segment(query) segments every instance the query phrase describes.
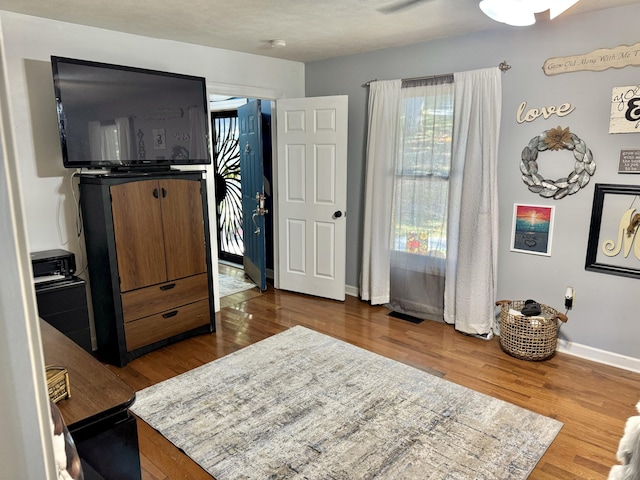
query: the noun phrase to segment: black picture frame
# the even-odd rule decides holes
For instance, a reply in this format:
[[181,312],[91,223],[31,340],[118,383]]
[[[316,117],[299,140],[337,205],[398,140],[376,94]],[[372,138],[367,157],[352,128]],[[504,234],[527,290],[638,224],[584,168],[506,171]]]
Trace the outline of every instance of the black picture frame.
[[[630,222],[625,220],[625,215],[632,217],[634,204],[640,209],[640,186],[636,185],[595,184],[593,203],[585,266],[585,270],[640,279],[640,261],[635,252],[635,242],[640,242],[640,228],[636,227],[631,235],[627,235],[626,228]],[[640,252],[640,245],[636,251]],[[619,253],[614,252],[619,249]]]

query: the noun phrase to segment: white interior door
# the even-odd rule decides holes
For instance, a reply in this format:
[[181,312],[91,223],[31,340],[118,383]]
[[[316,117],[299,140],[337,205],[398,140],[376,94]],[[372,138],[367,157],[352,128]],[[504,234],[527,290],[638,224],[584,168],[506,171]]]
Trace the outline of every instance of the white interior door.
[[277,135],[278,227],[278,287],[287,290],[340,300],[345,299],[346,205],[348,99],[347,95],[278,100],[276,104]]

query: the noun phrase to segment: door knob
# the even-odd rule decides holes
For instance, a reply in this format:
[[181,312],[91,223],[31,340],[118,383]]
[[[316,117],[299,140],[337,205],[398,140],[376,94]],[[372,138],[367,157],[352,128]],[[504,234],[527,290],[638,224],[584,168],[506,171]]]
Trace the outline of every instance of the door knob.
[[342,213],[341,211],[338,211],[334,212],[333,216],[334,218],[338,218],[342,217]]

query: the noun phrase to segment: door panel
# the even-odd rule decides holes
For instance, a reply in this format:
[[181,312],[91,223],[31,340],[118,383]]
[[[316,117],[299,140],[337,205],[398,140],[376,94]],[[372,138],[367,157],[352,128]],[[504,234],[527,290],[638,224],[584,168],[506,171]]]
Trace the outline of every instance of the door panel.
[[243,264],[245,272],[262,290],[266,290],[266,257],[265,234],[265,216],[259,209],[260,205],[255,195],[265,194],[264,183],[262,129],[262,122],[260,108],[261,104],[259,100],[254,100],[238,109],[242,204],[244,250]]
[[301,220],[291,219],[287,219],[287,240],[286,251],[288,252],[287,259],[287,266],[286,270],[288,274],[306,274],[306,254],[305,250],[306,240],[305,236],[306,232],[306,222]]
[[317,204],[335,205],[335,184],[333,180],[336,174],[336,156],[335,145],[317,145],[315,155],[315,200]]
[[200,181],[177,179],[164,179],[159,181],[161,196],[161,202],[166,259],[167,280],[173,280],[201,273],[206,272],[206,254],[201,187]]
[[110,187],[113,222],[117,254],[117,259],[121,291],[128,291],[133,289],[166,281],[165,253],[163,239],[159,184],[156,180],[146,180],[114,185]]
[[[316,222],[314,232],[315,248],[318,254],[315,258],[324,259],[335,258],[334,246],[336,241],[335,236],[335,223],[329,222]],[[325,262],[319,261],[314,265],[315,275],[320,278],[330,279],[335,279],[336,273],[336,267],[335,262]]]
[[288,145],[286,152],[286,170],[285,174],[286,182],[286,200],[289,202],[297,202],[304,203],[306,199],[306,151],[303,145]]
[[347,132],[348,97],[344,96],[324,97],[281,100],[277,101],[278,149],[278,184],[281,188],[278,201],[279,229],[279,251],[278,286],[283,289],[341,300],[345,295],[346,214]]

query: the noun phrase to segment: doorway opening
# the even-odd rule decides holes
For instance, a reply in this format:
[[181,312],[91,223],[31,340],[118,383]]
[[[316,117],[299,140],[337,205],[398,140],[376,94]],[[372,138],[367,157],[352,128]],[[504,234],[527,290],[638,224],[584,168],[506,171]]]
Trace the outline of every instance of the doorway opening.
[[[265,281],[257,278],[252,268],[247,269],[248,264],[253,266],[256,254],[251,243],[245,244],[246,239],[253,241],[251,234],[255,220],[255,213],[247,209],[247,192],[243,195],[242,189],[246,187],[246,180],[251,176],[258,175],[260,180],[264,179],[265,209],[262,232],[264,237],[265,247],[259,260],[263,270],[273,271],[273,231],[271,187],[272,180],[271,141],[271,101],[218,95],[210,95],[210,105],[213,141],[216,200],[216,232],[218,243],[219,270],[221,283],[231,277],[235,280],[241,276],[248,277],[263,290],[267,287]],[[263,164],[258,173],[252,168],[248,170],[246,160],[241,162],[241,153],[242,125],[237,112],[254,103],[261,112],[261,150],[260,155]],[[243,187],[243,169],[245,169],[245,186]]]

